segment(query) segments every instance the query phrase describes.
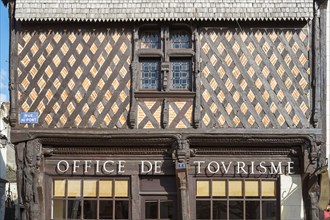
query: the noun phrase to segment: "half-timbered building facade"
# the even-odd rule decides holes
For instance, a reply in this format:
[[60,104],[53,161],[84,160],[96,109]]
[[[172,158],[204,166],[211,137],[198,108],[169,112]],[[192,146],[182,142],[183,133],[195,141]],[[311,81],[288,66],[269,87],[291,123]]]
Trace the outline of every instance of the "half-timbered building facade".
[[10,10],[11,49],[10,54],[10,79],[12,140],[15,144],[20,201],[25,219],[290,219],[320,219],[318,202],[321,189],[318,175],[326,165],[324,152],[325,110],[324,94],[325,72],[325,9],[326,1],[316,0],[253,0],[247,1],[183,0],[123,1],[81,0],[60,1],[56,0],[3,0]]

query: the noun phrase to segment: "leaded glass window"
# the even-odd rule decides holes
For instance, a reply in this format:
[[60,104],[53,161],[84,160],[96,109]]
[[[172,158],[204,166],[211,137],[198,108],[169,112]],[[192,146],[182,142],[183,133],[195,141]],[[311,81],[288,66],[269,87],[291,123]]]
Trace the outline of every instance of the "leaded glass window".
[[157,89],[159,88],[160,72],[160,62],[156,60],[145,60],[141,62],[141,71],[142,77],[141,75],[141,80],[142,86],[141,84],[142,89]]
[[171,44],[171,48],[179,49],[180,48],[191,48],[191,38],[187,31],[181,30],[174,30],[176,31],[171,31],[170,38]]
[[155,31],[144,31],[146,32],[142,32],[141,37],[141,48],[160,48],[160,39],[159,32]]
[[191,85],[191,61],[187,59],[188,60],[179,60],[173,59],[175,60],[171,60],[172,76],[172,88],[175,89],[190,89]]

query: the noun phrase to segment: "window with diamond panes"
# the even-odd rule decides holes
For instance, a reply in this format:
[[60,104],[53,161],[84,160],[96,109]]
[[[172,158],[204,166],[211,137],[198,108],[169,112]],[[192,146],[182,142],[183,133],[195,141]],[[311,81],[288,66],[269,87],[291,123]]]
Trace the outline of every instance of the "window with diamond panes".
[[187,48],[191,48],[191,36],[187,31],[183,30],[172,30],[170,33],[170,38],[171,48],[176,49]]
[[277,211],[279,203],[276,192],[277,180],[273,179],[205,179],[196,180],[196,219],[204,219],[215,220],[226,219],[263,220],[274,220],[278,218]]
[[129,219],[129,209],[130,204],[129,199],[129,179],[53,179],[53,185],[52,200],[51,219],[63,220],[66,219],[87,219],[91,220],[106,219]]
[[188,59],[181,59],[183,60],[177,59],[171,59],[171,63],[172,83],[172,88],[175,89],[180,89],[187,90],[191,89],[191,61]]
[[160,62],[156,60],[142,60],[141,63],[141,88],[144,89],[158,90],[159,89],[160,73]]
[[153,48],[157,49],[160,48],[160,35],[158,31],[145,31],[140,34],[141,43],[141,48]]

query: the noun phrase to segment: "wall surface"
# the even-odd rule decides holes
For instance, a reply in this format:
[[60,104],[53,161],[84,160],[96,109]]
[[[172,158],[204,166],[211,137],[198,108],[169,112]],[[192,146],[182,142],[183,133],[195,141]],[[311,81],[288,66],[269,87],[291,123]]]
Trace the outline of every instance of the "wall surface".
[[327,93],[326,91],[327,99],[326,97],[327,107],[326,115],[327,121],[327,134],[326,132],[327,139],[326,144],[327,142],[327,155],[329,159],[330,149],[330,1],[328,1],[327,14],[327,30],[326,35],[327,35],[326,39],[327,43],[327,59],[325,60],[329,61],[327,63]]
[[289,176],[283,175],[281,177],[281,211],[281,219],[284,220],[303,220],[304,218],[304,209],[302,193],[302,188],[301,179],[300,175],[293,175]]

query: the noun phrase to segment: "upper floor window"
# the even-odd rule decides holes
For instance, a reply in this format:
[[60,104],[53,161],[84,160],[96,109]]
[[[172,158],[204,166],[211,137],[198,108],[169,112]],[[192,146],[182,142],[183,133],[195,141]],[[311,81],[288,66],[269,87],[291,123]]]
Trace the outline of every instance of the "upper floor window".
[[[159,27],[155,26],[145,26],[139,30],[139,37],[136,52],[136,59],[138,59],[137,76],[138,81],[137,85],[140,90],[145,90],[140,94],[152,94],[156,91],[161,91],[170,93],[176,90],[181,90],[179,94],[183,94],[192,90],[193,77],[193,65],[194,55],[192,43],[192,34],[185,25],[179,26],[178,25],[171,27],[165,26]],[[146,27],[152,27],[149,29]]]
[[142,32],[140,37],[141,41],[141,48],[160,48],[160,36],[158,31],[146,31]]
[[190,89],[191,85],[191,60],[189,59],[172,59],[171,62],[172,82],[172,88],[175,89]]
[[183,30],[172,30],[170,34],[171,48],[177,49],[182,48],[191,48],[191,36],[187,31]]
[[160,62],[156,60],[142,60],[141,63],[141,88],[144,89],[154,89],[154,90],[159,88],[160,74]]

